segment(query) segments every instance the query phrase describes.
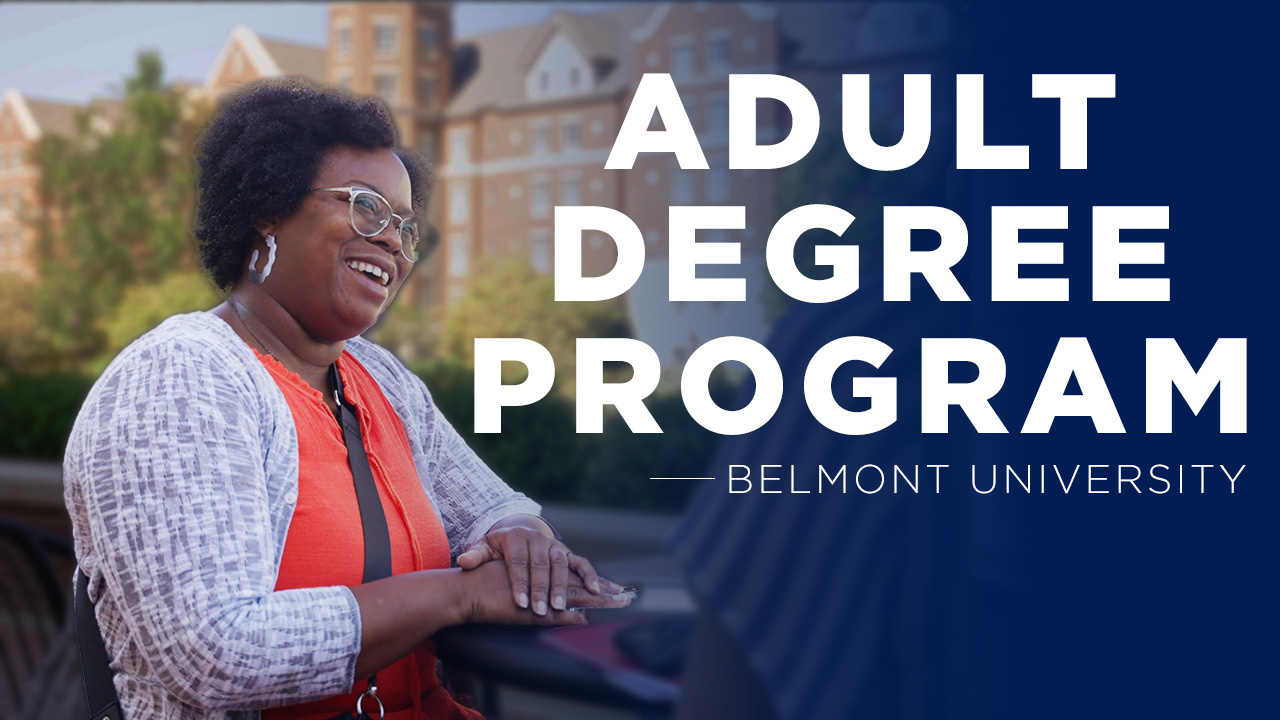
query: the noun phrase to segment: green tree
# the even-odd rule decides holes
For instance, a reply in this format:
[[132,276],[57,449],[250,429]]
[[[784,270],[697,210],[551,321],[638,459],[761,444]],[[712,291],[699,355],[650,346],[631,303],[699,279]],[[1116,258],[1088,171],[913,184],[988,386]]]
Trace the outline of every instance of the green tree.
[[34,153],[41,171],[39,211],[27,219],[37,233],[35,253],[37,279],[31,298],[40,333],[33,341],[42,349],[42,366],[85,369],[108,348],[111,323],[129,289],[136,285],[155,285],[175,271],[195,268],[190,229],[194,206],[193,142],[208,110],[205,106],[188,100],[183,90],[164,85],[161,60],[154,52],[139,55],[135,74],[125,81],[118,114],[102,103],[80,114],[74,136],[45,136]]
[[103,319],[102,330],[106,345],[91,369],[96,372],[104,369],[107,363],[126,346],[138,337],[154,328],[172,315],[208,309],[219,303],[219,293],[203,273],[191,270],[179,270],[168,275],[157,283],[131,286],[125,290],[115,313]]
[[[466,295],[447,311],[441,324],[438,351],[444,358],[472,368],[474,361],[474,339],[478,337],[523,338],[533,340],[546,347],[556,362],[556,387],[572,394],[576,369],[576,339],[586,337],[629,337],[631,332],[622,301],[598,302],[555,302],[553,277],[535,272],[523,261],[511,260],[497,265],[482,265]],[[525,371],[520,367],[511,369],[518,376]]]

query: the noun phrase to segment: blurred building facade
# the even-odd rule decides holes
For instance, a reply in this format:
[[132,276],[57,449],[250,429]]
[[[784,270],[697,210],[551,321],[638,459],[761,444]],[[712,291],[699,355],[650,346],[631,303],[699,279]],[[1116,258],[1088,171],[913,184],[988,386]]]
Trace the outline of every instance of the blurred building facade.
[[[820,103],[824,127],[838,129],[840,73],[872,71],[872,106],[900,110],[902,72],[931,72],[947,39],[947,16],[938,3],[642,3],[589,13],[558,9],[542,22],[460,39],[454,36],[452,2],[378,3],[330,3],[327,46],[319,47],[270,39],[243,25],[234,29],[210,70],[199,94],[212,98],[260,77],[297,76],[385,99],[395,118],[404,145],[418,149],[434,166],[435,181],[426,217],[440,247],[413,275],[405,299],[425,306],[456,301],[489,264],[518,258],[543,274],[554,267],[553,216],[556,205],[596,205],[620,210],[636,223],[646,242],[646,270],[626,298],[637,336],[652,344],[664,365],[681,363],[688,352],[709,338],[732,333],[762,339],[768,327],[759,291],[766,285],[763,245],[778,215],[777,172],[728,169],[729,73],[777,73],[800,80]],[[16,211],[34,190],[37,171],[28,152],[43,132],[73,133],[77,106],[31,99],[9,90],[0,106],[0,270],[30,272],[29,237]],[[748,303],[668,303],[667,228],[672,205],[730,205],[746,207],[745,229],[699,231],[699,240],[740,242],[741,266],[701,266],[699,276],[746,277]],[[643,73],[671,73],[709,163],[709,170],[681,170],[667,154],[640,154],[631,172],[602,169]],[[605,273],[617,258],[614,243],[600,232],[584,237],[583,268],[588,276]],[[761,144],[780,140],[789,121],[785,108],[763,106],[757,125]]]

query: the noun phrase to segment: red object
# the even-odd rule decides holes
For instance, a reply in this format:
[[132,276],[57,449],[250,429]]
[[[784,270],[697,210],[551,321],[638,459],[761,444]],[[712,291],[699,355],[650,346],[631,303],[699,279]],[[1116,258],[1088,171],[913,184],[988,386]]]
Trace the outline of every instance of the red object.
[[674,702],[679,698],[680,681],[656,677],[645,672],[638,665],[617,649],[613,639],[617,631],[642,620],[631,619],[576,627],[557,628],[541,633],[538,641],[545,646],[566,654],[600,672],[604,679],[614,685],[641,699],[658,702]]
[[[297,428],[299,461],[298,495],[279,570],[276,590],[360,584],[363,576],[364,545],[362,525],[342,430],[319,392],[270,356],[256,353],[285,395]],[[337,363],[347,400],[357,408],[365,448],[379,492],[390,533],[393,574],[450,567],[449,543],[444,529],[419,479],[403,424],[371,376],[356,359],[344,351]],[[459,706],[438,681],[433,650],[429,643],[377,674],[379,695],[387,711],[386,720],[484,720],[478,712]],[[350,693],[317,701],[263,711],[262,720],[323,720],[354,709],[357,696],[366,688],[366,678],[358,678]]]

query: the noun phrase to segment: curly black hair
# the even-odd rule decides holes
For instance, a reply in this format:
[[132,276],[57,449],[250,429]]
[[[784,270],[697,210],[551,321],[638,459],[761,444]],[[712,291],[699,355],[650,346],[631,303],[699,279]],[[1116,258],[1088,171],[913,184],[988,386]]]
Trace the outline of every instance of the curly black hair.
[[398,133],[390,112],[380,99],[356,97],[341,90],[321,87],[298,77],[255,82],[222,99],[215,115],[196,146],[198,200],[194,232],[201,260],[217,286],[226,291],[238,280],[251,245],[259,236],[256,223],[276,221],[293,213],[306,194],[327,151],[339,145],[367,149],[392,148],[404,164],[410,178],[413,209],[419,213],[424,206],[430,179],[428,169],[416,153],[398,147]]

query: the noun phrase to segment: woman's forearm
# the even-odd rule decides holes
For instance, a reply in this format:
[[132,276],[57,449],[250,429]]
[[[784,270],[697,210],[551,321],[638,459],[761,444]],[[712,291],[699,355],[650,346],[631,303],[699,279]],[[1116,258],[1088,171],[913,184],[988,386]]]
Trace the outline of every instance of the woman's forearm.
[[362,628],[362,643],[355,670],[356,680],[366,678],[409,654],[442,628],[466,622],[468,613],[468,604],[465,586],[467,580],[458,568],[435,570],[428,570],[398,575],[351,588],[360,608]]

